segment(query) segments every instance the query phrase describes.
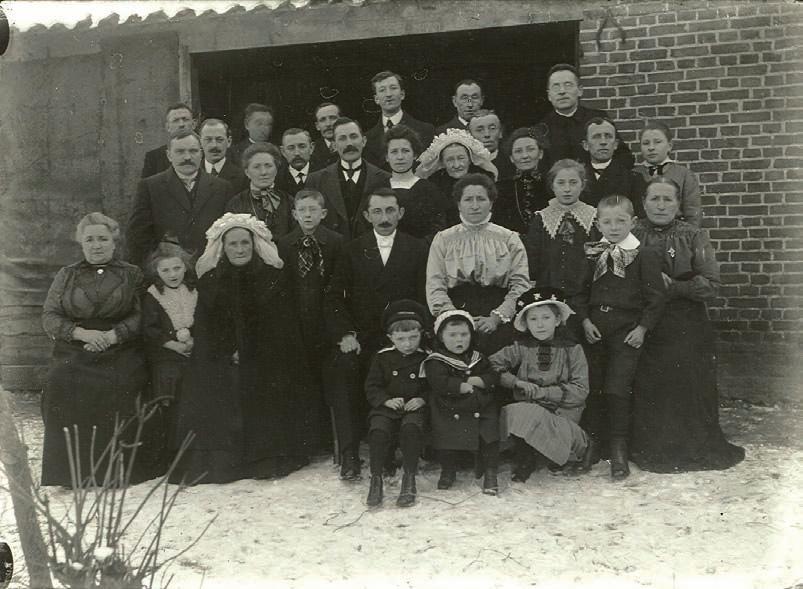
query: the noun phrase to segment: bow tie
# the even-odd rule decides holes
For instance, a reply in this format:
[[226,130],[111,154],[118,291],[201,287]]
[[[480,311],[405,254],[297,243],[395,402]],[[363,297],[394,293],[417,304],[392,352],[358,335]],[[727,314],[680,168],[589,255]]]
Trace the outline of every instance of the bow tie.
[[634,260],[638,253],[638,249],[626,250],[618,245],[605,241],[589,242],[584,245],[585,254],[590,260],[596,258],[596,263],[593,280],[595,281],[608,271],[608,264],[609,258],[612,262],[612,270],[614,275],[624,279],[625,275],[625,269]]
[[265,211],[270,211],[277,208],[280,202],[280,197],[273,189],[269,189],[251,189],[251,194],[253,199],[260,201]]
[[647,169],[650,176],[662,175],[664,169],[669,162],[665,162],[658,165],[649,165]]

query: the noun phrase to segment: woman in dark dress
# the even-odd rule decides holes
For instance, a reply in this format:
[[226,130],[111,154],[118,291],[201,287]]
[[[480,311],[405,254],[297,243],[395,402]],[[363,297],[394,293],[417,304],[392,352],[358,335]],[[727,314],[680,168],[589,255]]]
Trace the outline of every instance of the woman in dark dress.
[[727,442],[719,424],[714,333],[707,316],[705,301],[713,298],[720,280],[715,254],[705,231],[676,218],[680,207],[679,188],[671,179],[657,175],[647,186],[644,204],[647,218],[638,221],[633,232],[645,247],[658,248],[663,254],[663,274],[669,297],[662,319],[645,340],[634,384],[634,422],[632,460],[642,469],[654,472],[675,472],[729,468],[744,459],[744,449]]
[[447,212],[454,207],[451,201],[430,181],[420,178],[413,173],[415,159],[421,154],[422,148],[418,135],[411,129],[403,124],[399,124],[388,130],[384,135],[385,154],[392,173],[390,186],[398,196],[400,206],[405,210],[397,228],[403,232],[416,237],[431,240],[433,235],[447,226]]
[[[143,285],[142,271],[136,266],[120,261],[115,255],[120,237],[118,222],[100,213],[91,213],[80,220],[75,236],[83,249],[84,260],[60,269],[47,294],[42,317],[44,330],[55,342],[52,358],[42,398],[42,409],[45,428],[41,485],[72,486],[64,428],[69,428],[71,440],[77,448],[76,462],[80,461],[82,480],[90,476],[90,452],[94,430],[94,461],[98,458],[112,438],[116,416],[123,420],[134,415],[136,398],[146,391],[148,374],[140,341],[140,308],[139,295]],[[147,468],[139,468],[134,475],[134,481],[147,478]],[[106,467],[102,467],[96,478],[100,483]]]
[[[499,173],[491,160],[491,155],[481,142],[473,137],[466,131],[455,129],[448,129],[446,133],[436,136],[429,147],[418,157],[419,164],[415,171],[416,176],[430,180],[443,195],[451,196],[457,181],[469,174],[485,174],[495,182]],[[447,227],[460,222],[460,215],[457,207],[451,205],[447,213]]]
[[199,483],[222,483],[245,478],[263,478],[286,475],[306,464],[313,450],[314,428],[318,421],[315,397],[291,301],[286,291],[281,260],[264,224],[251,215],[227,213],[213,224],[207,233],[207,247],[196,265],[199,294],[195,317],[193,351],[176,410],[177,442],[191,432],[196,436],[172,477],[172,482],[191,482],[205,474]]
[[292,199],[289,194],[275,187],[275,181],[280,168],[284,161],[279,150],[273,144],[260,142],[249,146],[240,156],[244,172],[250,183],[249,188],[236,195],[228,202],[226,210],[230,212],[250,214],[266,224],[275,242],[294,227],[292,216]]
[[510,136],[504,146],[504,151],[515,167],[515,175],[511,178],[502,179],[498,184],[499,197],[494,205],[493,221],[497,224],[517,232],[522,235],[526,234],[536,212],[546,207],[551,197],[551,193],[545,181],[546,172],[542,167],[544,153],[548,146],[546,126],[537,125],[533,127],[516,129]]

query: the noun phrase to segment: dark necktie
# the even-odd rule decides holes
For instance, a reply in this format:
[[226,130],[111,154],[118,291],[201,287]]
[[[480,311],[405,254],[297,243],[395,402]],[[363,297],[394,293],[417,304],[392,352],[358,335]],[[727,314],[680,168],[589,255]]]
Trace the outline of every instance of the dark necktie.
[[314,268],[316,261],[320,260],[319,269],[322,276],[324,269],[319,245],[316,239],[312,236],[305,236],[300,243],[298,258],[298,271],[301,278],[303,278]]
[[394,125],[392,121],[389,118],[386,124],[386,130],[390,130]]
[[296,177],[296,184],[299,186],[303,186],[304,182],[304,176],[303,172],[299,172]]
[[347,181],[353,184],[356,184],[356,181],[354,179],[354,174],[362,169],[362,165],[349,168],[342,168],[344,172],[347,176]]
[[211,174],[211,175],[216,177],[220,174],[219,173],[215,167],[212,167]]
[[662,175],[664,169],[669,162],[665,162],[658,165],[652,165],[648,166],[648,172],[650,176]]

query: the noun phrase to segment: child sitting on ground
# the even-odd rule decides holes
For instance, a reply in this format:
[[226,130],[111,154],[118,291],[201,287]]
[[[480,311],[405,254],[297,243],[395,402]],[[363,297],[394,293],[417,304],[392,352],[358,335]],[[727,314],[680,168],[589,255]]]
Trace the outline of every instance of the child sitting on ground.
[[588,367],[582,346],[564,336],[556,335],[556,329],[573,313],[560,290],[541,286],[525,292],[517,299],[514,327],[529,336],[494,353],[489,359],[495,371],[500,372],[500,385],[513,390],[514,402],[502,408],[500,421],[501,439],[514,438],[514,467],[511,480],[515,482],[525,482],[535,469],[538,453],[555,465],[562,466],[568,463],[576,467],[588,447],[588,437],[578,424],[583,410],[588,392]]
[[[630,394],[641,348],[647,331],[655,326],[662,313],[666,298],[666,289],[661,274],[662,263],[661,252],[639,247],[641,242],[631,233],[635,220],[632,202],[624,196],[612,195],[602,199],[598,206],[598,224],[603,236],[602,242],[585,244],[589,261],[582,291],[577,298],[576,312],[581,321],[589,347],[590,390],[584,419],[588,433],[599,440],[603,433],[602,415],[606,406],[608,411],[612,479],[619,480],[629,476],[628,457],[628,440],[630,425]],[[583,470],[588,470],[598,457],[590,452],[584,460]]]
[[421,364],[427,355],[421,344],[426,309],[414,300],[402,299],[389,304],[383,312],[382,324],[393,345],[379,350],[373,358],[365,383],[366,396],[371,407],[369,418],[369,449],[371,478],[367,506],[374,507],[380,505],[383,499],[383,484],[382,473],[391,445],[392,437],[398,435],[403,461],[403,475],[401,489],[397,502],[399,507],[409,507],[415,502],[417,490],[415,478],[418,462],[423,446],[423,434],[426,414],[427,382],[419,376]]
[[488,360],[474,348],[475,329],[472,316],[464,310],[449,310],[440,314],[435,322],[435,331],[439,345],[438,350],[427,357],[421,369],[429,382],[431,393],[430,408],[432,431],[432,446],[438,453],[442,468],[437,489],[450,489],[456,480],[456,460],[458,451],[480,452],[484,468],[483,494],[498,495],[499,427],[499,411],[493,391],[499,377],[494,373]]

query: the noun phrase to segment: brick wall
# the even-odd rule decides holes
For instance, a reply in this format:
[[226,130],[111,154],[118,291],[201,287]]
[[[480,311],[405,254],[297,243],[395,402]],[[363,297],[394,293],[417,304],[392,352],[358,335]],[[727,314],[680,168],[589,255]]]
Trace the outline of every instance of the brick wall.
[[[689,166],[700,179],[705,220],[720,263],[723,282],[718,299],[709,307],[724,351],[756,350],[756,344],[766,344],[777,353],[798,351],[803,338],[803,128],[803,6],[788,2],[675,2],[623,2],[586,10],[580,31],[581,65],[585,104],[607,110],[618,122],[622,136],[638,155],[636,131],[647,117],[664,120],[675,132],[674,157]],[[598,31],[607,17],[606,22],[597,42]],[[623,43],[617,22],[627,39]]]

